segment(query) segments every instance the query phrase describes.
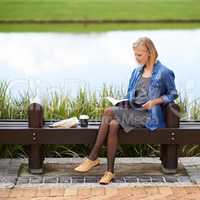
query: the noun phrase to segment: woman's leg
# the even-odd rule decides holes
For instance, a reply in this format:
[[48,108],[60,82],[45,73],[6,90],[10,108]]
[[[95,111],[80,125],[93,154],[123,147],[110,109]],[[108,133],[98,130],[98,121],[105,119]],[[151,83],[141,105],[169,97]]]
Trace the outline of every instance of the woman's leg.
[[114,118],[114,114],[111,107],[105,109],[102,117],[101,124],[99,128],[98,134],[96,140],[96,141],[88,157],[91,160],[96,160],[98,156],[99,151],[105,140],[109,129],[109,125],[110,121]]
[[118,138],[119,124],[116,119],[113,119],[110,123],[110,127],[107,140],[107,156],[108,162],[107,167],[107,171],[114,173],[114,165],[115,157],[118,145]]

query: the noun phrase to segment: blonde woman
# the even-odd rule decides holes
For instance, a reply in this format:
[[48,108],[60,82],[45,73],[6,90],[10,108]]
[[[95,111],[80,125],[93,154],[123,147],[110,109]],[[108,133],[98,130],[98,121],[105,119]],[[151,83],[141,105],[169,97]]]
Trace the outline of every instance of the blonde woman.
[[127,93],[128,94],[124,97],[129,99],[129,105],[125,106],[114,106],[106,108],[104,111],[95,144],[87,157],[75,170],[79,172],[86,172],[100,164],[98,157],[99,151],[107,135],[107,169],[99,182],[101,184],[107,184],[111,182],[114,177],[114,164],[115,156],[118,145],[118,132],[121,125],[125,132],[128,132],[137,127],[141,127],[148,128],[153,134],[153,130],[166,126],[162,106],[173,101],[178,97],[175,82],[175,76],[172,70],[163,65],[157,58],[158,54],[153,42],[148,37],[142,37],[133,43],[133,50],[136,60],[142,66],[133,69],[129,83]]

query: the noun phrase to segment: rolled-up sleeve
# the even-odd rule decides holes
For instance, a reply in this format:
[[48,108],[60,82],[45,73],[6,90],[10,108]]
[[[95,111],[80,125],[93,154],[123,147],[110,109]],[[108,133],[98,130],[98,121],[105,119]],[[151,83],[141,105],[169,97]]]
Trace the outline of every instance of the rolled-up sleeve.
[[166,93],[160,97],[163,99],[163,103],[164,105],[171,102],[175,100],[178,96],[177,90],[175,84],[175,76],[173,71],[169,69],[163,72],[163,76],[162,77],[164,82],[165,88]]

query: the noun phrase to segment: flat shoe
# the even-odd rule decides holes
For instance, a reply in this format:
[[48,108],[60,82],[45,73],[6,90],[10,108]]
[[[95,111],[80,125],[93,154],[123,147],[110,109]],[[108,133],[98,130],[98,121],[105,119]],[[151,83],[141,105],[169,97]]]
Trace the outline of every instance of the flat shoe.
[[82,163],[77,167],[74,169],[75,171],[82,172],[86,172],[93,168],[94,167],[100,165],[100,163],[99,159],[94,160],[94,161],[87,158],[87,159],[82,162],[84,163]]
[[111,182],[114,178],[115,177],[114,173],[107,171],[106,171],[103,176],[100,180],[99,183],[102,184],[107,184]]

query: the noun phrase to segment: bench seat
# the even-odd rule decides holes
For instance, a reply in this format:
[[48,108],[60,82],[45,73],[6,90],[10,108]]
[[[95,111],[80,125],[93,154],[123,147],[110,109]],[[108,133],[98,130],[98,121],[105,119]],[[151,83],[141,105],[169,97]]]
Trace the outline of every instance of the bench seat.
[[[46,144],[84,144],[92,146],[95,142],[98,131],[100,125],[100,121],[95,121],[89,120],[89,127],[63,128],[50,128],[49,126],[54,120],[48,121],[43,118],[43,109],[41,105],[36,103],[34,103],[29,106],[28,113],[28,120],[0,120],[0,144],[23,144],[28,146],[29,170],[32,174],[42,173],[44,168],[43,162],[45,157],[45,153],[42,148]],[[161,169],[166,173],[176,173],[178,162],[178,146],[186,144],[200,144],[200,121],[180,121],[180,109],[178,105],[173,102],[171,102],[164,107],[165,117],[167,127],[157,129],[153,132],[151,132],[146,128],[137,128],[127,133],[120,127],[119,134],[119,144],[156,144],[160,145],[160,151]]]

